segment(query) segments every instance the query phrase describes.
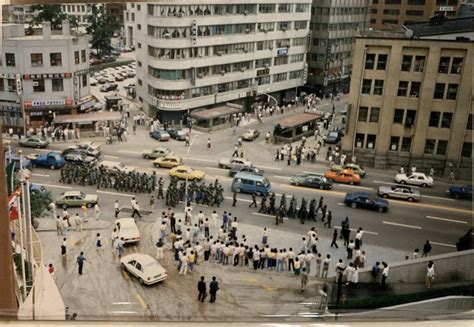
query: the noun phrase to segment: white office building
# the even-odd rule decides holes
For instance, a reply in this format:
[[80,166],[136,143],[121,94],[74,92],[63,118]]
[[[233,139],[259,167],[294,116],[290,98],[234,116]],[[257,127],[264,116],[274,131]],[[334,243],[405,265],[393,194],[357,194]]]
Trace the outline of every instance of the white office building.
[[158,0],[151,3],[128,3],[125,15],[126,46],[135,46],[137,62],[137,93],[145,111],[166,121],[180,119],[184,113],[197,108],[210,108],[232,103],[248,110],[255,100],[254,96],[268,94],[280,101],[294,99],[298,88],[305,84],[307,75],[306,56],[308,48],[311,0],[240,0],[230,2],[226,0],[200,1],[193,0],[183,1]]
[[3,118],[4,126],[23,127],[23,117],[27,126],[38,126],[52,119],[54,115],[78,113],[92,107],[94,101],[90,95],[89,78],[89,52],[87,35],[70,32],[69,22],[64,21],[62,31],[51,31],[50,23],[43,23],[42,35],[25,35],[25,30],[23,24],[9,24],[3,25],[2,34],[2,54],[0,80],[0,114]]

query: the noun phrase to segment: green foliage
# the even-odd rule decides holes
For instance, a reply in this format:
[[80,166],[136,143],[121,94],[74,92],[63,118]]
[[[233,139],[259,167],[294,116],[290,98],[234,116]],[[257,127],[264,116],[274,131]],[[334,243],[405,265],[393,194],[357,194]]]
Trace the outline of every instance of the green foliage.
[[87,32],[92,36],[91,44],[92,48],[97,50],[99,58],[106,54],[110,53],[112,48],[111,43],[111,38],[114,32],[119,26],[117,21],[115,17],[107,12],[105,6],[98,6],[94,3],[91,7],[91,13],[86,18],[89,25],[87,27]]
[[51,192],[42,192],[38,190],[32,190],[30,193],[31,211],[31,215],[32,219],[37,218],[39,218],[42,214],[48,207],[52,200],[50,193]]
[[31,24],[34,25],[41,24],[44,22],[51,22],[51,30],[60,30],[62,27],[62,21],[68,19],[68,15],[62,11],[62,6],[58,4],[52,5],[33,5],[32,10],[36,13],[33,18]]

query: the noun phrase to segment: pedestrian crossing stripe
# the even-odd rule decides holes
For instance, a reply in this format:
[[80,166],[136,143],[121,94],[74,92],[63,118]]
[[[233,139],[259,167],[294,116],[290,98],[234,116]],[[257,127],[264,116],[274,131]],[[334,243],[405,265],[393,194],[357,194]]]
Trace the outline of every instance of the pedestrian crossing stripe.
[[262,285],[262,286],[265,290],[270,292],[275,290],[275,288],[268,285]]
[[255,278],[249,277],[247,278],[242,278],[241,281],[243,281],[251,283],[256,283],[257,281],[257,279]]

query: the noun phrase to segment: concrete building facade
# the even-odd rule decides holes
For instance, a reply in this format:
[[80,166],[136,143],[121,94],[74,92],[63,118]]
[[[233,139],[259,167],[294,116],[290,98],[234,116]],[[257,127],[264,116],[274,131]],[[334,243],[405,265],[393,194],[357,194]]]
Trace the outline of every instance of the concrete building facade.
[[309,36],[310,0],[242,0],[230,2],[225,0],[203,1],[192,0],[179,2],[159,0],[152,3],[128,3],[125,15],[126,46],[135,46],[137,62],[137,96],[147,112],[164,120],[179,120],[183,114],[197,108],[209,108],[230,102],[248,110],[253,103],[255,94],[268,94],[278,101],[285,99],[294,100],[298,88],[305,84],[307,72],[306,57]]
[[459,178],[472,179],[472,139],[473,93],[472,70],[474,43],[467,41],[416,39],[389,37],[358,37],[356,43],[350,97],[350,106],[347,129],[342,146],[344,152],[350,155],[355,154],[358,162],[381,169],[415,165],[421,171],[427,172],[432,166],[439,175],[447,175],[452,169]]
[[429,20],[430,17],[436,14],[443,14],[449,17],[455,17],[457,14],[460,8],[462,0],[372,0],[370,27],[377,30],[398,30],[403,25]]
[[94,103],[90,94],[89,75],[89,52],[87,35],[70,32],[69,21],[64,21],[62,31],[51,31],[50,23],[44,23],[42,35],[25,35],[24,24],[12,24],[3,26],[2,55],[0,82],[0,113],[3,118],[4,125],[18,128],[22,128],[24,123],[28,126],[36,126],[52,119],[55,115],[76,113],[86,110]]
[[310,28],[312,35],[310,50],[308,57],[309,70],[308,79],[308,85],[315,88],[321,95],[331,93],[348,92],[352,67],[352,54],[355,43],[355,38],[359,33],[368,29],[370,18],[370,0],[314,0],[311,9],[311,21]]

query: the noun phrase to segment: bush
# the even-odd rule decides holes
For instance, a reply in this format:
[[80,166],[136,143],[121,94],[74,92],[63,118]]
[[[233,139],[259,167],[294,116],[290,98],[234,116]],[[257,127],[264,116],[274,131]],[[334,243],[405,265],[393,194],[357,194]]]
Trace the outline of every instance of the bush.
[[32,219],[41,217],[42,213],[47,209],[52,200],[50,193],[51,192],[42,192],[38,190],[33,190],[30,192],[31,210],[31,217]]

